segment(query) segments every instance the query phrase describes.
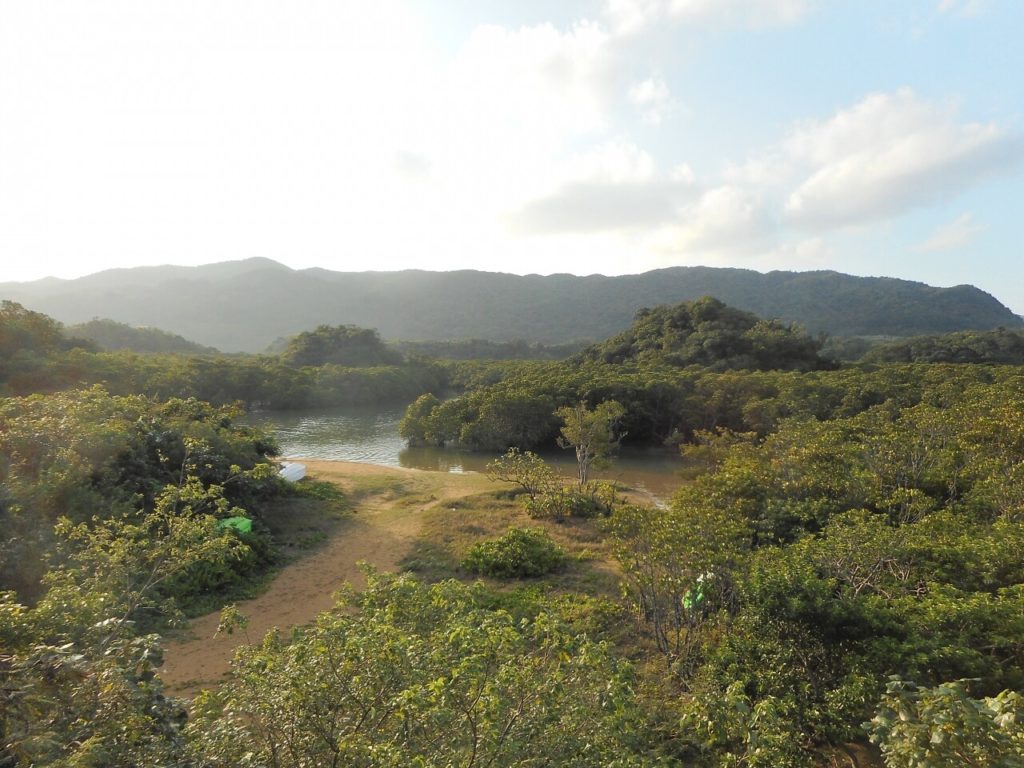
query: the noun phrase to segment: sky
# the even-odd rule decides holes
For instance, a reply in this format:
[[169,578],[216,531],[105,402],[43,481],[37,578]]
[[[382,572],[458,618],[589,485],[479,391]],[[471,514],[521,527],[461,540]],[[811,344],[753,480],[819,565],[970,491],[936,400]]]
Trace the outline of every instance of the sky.
[[1019,229],[1024,199],[1024,2],[1015,0],[422,0],[0,0],[0,281],[75,277],[109,268],[161,264],[189,265],[261,256],[298,268],[317,266],[333,270],[472,269],[518,273],[624,274],[677,265],[731,266],[761,271],[830,269],[853,274],[900,277],[938,285],[974,284],[1024,314],[1024,256]]

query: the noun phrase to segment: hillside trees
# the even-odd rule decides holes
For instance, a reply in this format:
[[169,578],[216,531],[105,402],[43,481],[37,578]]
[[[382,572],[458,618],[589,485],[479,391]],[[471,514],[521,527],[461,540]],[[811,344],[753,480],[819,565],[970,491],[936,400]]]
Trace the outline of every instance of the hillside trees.
[[318,366],[328,364],[345,366],[396,365],[402,361],[401,355],[389,349],[383,344],[377,331],[352,325],[341,325],[337,326],[319,325],[315,330],[303,332],[291,338],[281,356],[284,361],[294,366]]
[[75,380],[75,371],[61,365],[68,349],[79,347],[90,347],[91,343],[80,339],[65,339],[61,324],[44,314],[31,311],[14,302],[6,301],[0,302],[0,396],[50,390],[56,387],[62,387]]
[[786,418],[801,416],[820,420],[853,415],[888,401],[895,407],[914,405],[924,397],[953,403],[970,385],[1014,378],[1020,371],[1010,367],[988,369],[948,365],[892,365],[832,370],[817,354],[818,342],[797,331],[763,321],[710,299],[641,312],[630,329],[564,363],[523,362],[514,364],[455,365],[449,381],[466,389],[460,397],[443,402],[418,404],[407,425],[412,436],[430,432],[432,444],[458,444],[474,450],[503,450],[512,444],[524,451],[554,444],[559,436],[558,422],[550,418],[551,411],[582,401],[597,403],[614,400],[624,407],[620,425],[632,443],[673,444],[690,441],[697,432],[724,429],[768,435]]
[[822,342],[811,338],[796,326],[760,319],[754,314],[737,309],[709,296],[694,301],[639,310],[630,328],[580,353],[579,358],[615,364],[657,359],[675,367],[697,365],[713,369],[812,370],[826,366],[818,354]]
[[48,352],[60,348],[64,341],[61,324],[44,314],[31,311],[14,302],[5,300],[0,305],[0,358],[7,359],[19,352],[30,354]]
[[919,336],[878,345],[865,352],[862,359],[866,362],[879,363],[889,362],[999,364],[1024,365],[1024,331],[1001,328],[988,331],[966,331],[941,335]]
[[220,354],[217,349],[192,342],[176,334],[169,333],[158,328],[140,327],[101,318],[94,318],[90,321],[67,327],[64,332],[70,337],[89,340],[105,351],[128,350],[143,353],[169,353],[211,355]]
[[727,429],[737,433],[756,432],[761,438],[775,431],[784,419],[797,417],[818,420],[852,416],[886,402],[898,410],[925,401],[936,404],[956,404],[973,387],[1021,385],[1021,368],[1012,366],[989,367],[954,365],[892,365],[800,373],[788,371],[708,371],[670,368],[656,362],[622,365],[546,363],[529,362],[455,369],[452,380],[466,387],[466,393],[417,412],[411,423],[430,430],[433,443],[457,444],[470,449],[503,450],[512,444],[526,451],[555,445],[560,426],[551,411],[585,400],[593,404],[615,399],[626,409],[620,423],[626,434],[624,443],[655,445],[691,442],[697,432]]

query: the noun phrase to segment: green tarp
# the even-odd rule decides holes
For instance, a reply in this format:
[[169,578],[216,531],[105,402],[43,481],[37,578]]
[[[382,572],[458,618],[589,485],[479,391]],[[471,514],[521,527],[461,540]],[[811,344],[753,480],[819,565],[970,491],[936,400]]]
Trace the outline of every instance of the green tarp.
[[695,590],[689,590],[682,596],[682,605],[688,610],[693,610],[704,602],[705,596],[704,586],[699,582]]
[[232,528],[242,533],[251,533],[252,527],[252,519],[245,517],[237,516],[224,519],[218,522],[218,527],[222,529],[228,528]]

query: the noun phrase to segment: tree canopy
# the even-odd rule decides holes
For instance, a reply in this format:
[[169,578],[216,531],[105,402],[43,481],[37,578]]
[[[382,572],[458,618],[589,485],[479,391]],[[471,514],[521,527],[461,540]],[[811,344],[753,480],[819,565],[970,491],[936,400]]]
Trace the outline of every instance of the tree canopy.
[[385,346],[376,330],[349,325],[330,326],[322,324],[312,331],[305,331],[290,339],[280,357],[288,363],[298,366],[321,366],[327,364],[351,366],[393,365],[401,362],[401,355]]
[[731,307],[712,297],[706,296],[695,301],[638,310],[631,327],[601,343],[585,349],[579,358],[615,364],[658,361],[677,367],[696,365],[710,369],[811,370],[823,367],[826,363],[817,355],[822,344],[794,325],[760,319],[754,314]]

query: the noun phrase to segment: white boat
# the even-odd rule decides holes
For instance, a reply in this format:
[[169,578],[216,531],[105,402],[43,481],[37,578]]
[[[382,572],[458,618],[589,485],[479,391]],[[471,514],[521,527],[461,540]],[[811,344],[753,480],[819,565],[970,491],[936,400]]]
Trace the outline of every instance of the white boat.
[[296,482],[305,477],[306,471],[306,465],[298,462],[283,462],[279,474],[280,477],[290,482]]

